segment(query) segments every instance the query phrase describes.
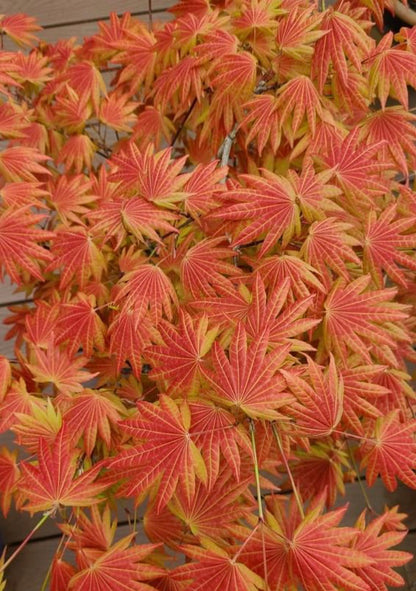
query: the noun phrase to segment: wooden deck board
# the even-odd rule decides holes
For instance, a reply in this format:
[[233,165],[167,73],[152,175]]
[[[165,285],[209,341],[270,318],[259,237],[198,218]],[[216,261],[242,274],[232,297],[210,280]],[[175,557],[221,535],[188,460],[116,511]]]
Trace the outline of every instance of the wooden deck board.
[[[93,20],[107,19],[111,11],[120,14],[124,12],[147,14],[148,10],[148,0],[71,0],[64,2],[61,0],[1,0],[0,5],[1,13],[10,14],[22,12],[27,14],[36,18],[41,26],[53,27],[64,23],[79,22]],[[168,0],[151,0],[152,11],[160,11],[175,3]]]

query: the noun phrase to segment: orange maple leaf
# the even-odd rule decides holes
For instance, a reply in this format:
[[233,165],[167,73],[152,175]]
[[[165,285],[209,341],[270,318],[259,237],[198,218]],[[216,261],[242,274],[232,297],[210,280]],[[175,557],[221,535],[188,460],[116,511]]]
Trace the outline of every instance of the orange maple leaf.
[[136,496],[147,490],[157,481],[158,485],[156,493],[157,512],[161,510],[171,499],[178,484],[182,487],[189,498],[194,494],[196,477],[204,483],[208,479],[204,460],[190,433],[191,417],[188,405],[184,403],[179,404],[165,395],[160,395],[159,406],[141,400],[137,405],[139,416],[120,423],[121,429],[144,443],[123,451],[115,458],[109,461],[109,478],[119,481],[120,477],[127,479],[120,489],[120,494],[128,496]]
[[49,445],[42,437],[39,441],[38,466],[25,461],[21,463],[22,475],[18,483],[19,504],[23,509],[32,513],[39,511],[55,511],[61,506],[89,506],[101,501],[98,495],[105,489],[105,484],[94,482],[102,467],[97,465],[78,476],[77,460],[79,452],[74,450],[67,432],[64,426],[58,434],[53,444]]

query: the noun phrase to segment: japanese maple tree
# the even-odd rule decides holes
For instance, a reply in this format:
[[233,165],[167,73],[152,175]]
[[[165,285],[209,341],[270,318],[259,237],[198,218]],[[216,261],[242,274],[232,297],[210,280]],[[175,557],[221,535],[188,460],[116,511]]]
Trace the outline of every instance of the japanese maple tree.
[[[0,428],[14,434],[16,448],[0,450],[0,505],[5,516],[11,508],[39,515],[39,524],[53,518],[62,537],[43,587],[55,591],[187,591],[377,591],[404,584],[398,571],[412,556],[395,548],[407,533],[397,508],[363,512],[354,526],[345,526],[346,506],[339,506],[347,482],[363,477],[370,488],[379,477],[390,492],[399,482],[416,489],[415,397],[407,364],[415,361],[416,201],[416,116],[408,106],[408,86],[416,86],[416,29],[403,29],[397,36],[373,34],[389,1],[339,0],[330,7],[308,0],[181,0],[164,26],[113,14],[91,38],[62,40],[53,45],[37,40],[38,26],[30,15],[0,15],[0,102],[0,277],[10,279],[28,302],[11,306],[6,322],[15,348],[14,358],[0,357]],[[130,531],[119,540],[116,536],[120,502],[129,503]]]

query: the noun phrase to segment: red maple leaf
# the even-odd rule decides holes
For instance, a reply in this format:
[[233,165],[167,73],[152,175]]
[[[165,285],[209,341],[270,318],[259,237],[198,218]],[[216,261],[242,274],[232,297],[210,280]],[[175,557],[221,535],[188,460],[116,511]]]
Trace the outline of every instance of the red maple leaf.
[[400,411],[396,409],[384,416],[379,417],[368,425],[365,433],[366,437],[360,445],[359,452],[362,459],[362,466],[366,468],[366,478],[370,487],[374,484],[376,477],[380,474],[387,489],[391,492],[397,488],[397,477],[411,488],[416,488],[416,475],[414,471],[416,464],[416,447],[414,436],[416,429],[416,420],[404,423],[399,419]]
[[73,449],[70,438],[64,426],[59,432],[53,444],[49,445],[42,437],[39,441],[38,466],[25,461],[21,463],[22,475],[18,482],[19,506],[32,513],[39,511],[55,511],[61,506],[89,506],[101,501],[99,495],[105,488],[104,483],[94,482],[102,467],[97,465],[86,471],[80,472],[77,463],[79,451]]
[[403,272],[398,266],[397,262],[401,267],[406,267],[416,271],[416,259],[405,252],[416,247],[416,232],[404,233],[416,224],[416,216],[397,216],[397,204],[393,203],[384,209],[378,217],[375,211],[371,211],[368,218],[364,234],[364,272],[369,271],[379,288],[383,287],[384,277],[383,270],[391,277],[396,284],[407,287],[407,281]]
[[220,471],[222,456],[233,472],[235,479],[239,482],[241,467],[241,452],[250,457],[252,456],[252,448],[248,437],[242,425],[237,424],[233,415],[228,411],[208,402],[200,402],[194,401],[189,404],[192,417],[191,424],[191,432],[197,446],[202,450],[207,469],[207,490],[210,490],[217,479]]
[[120,494],[128,496],[136,496],[147,490],[157,481],[158,485],[156,494],[158,511],[169,502],[177,486],[181,486],[189,497],[193,495],[195,490],[195,477],[206,483],[207,476],[205,464],[201,454],[192,438],[190,431],[190,411],[186,403],[179,404],[165,395],[160,395],[160,406],[142,401],[137,404],[139,416],[120,423],[120,427],[130,435],[144,443],[120,452],[117,457],[109,461],[109,478],[119,482],[120,477],[128,479],[121,487]]
[[408,51],[396,47],[392,47],[393,39],[393,34],[390,30],[384,36],[370,54],[366,61],[369,67],[369,91],[371,97],[375,92],[380,100],[382,108],[385,108],[389,94],[398,99],[407,111],[408,109],[408,94],[407,85],[416,86],[416,55]]
[[39,40],[37,36],[32,33],[43,29],[39,26],[35,18],[23,13],[19,13],[6,16],[2,15],[0,17],[0,30],[11,38],[16,43],[21,46],[28,45],[32,45],[38,42]]
[[145,352],[145,356],[149,361],[152,367],[150,378],[167,383],[169,392],[180,392],[182,397],[197,392],[198,388],[198,383],[202,375],[201,368],[204,362],[203,358],[207,355],[217,334],[217,328],[208,329],[208,317],[203,317],[198,320],[193,321],[192,317],[180,309],[180,325],[176,328],[169,323],[162,320],[158,325],[158,330],[165,345],[148,347]]
[[284,380],[276,374],[278,369],[284,365],[291,344],[281,345],[268,354],[268,336],[267,332],[260,335],[248,345],[246,329],[243,324],[239,323],[232,340],[228,358],[221,346],[215,341],[213,349],[213,359],[214,371],[204,370],[204,374],[210,383],[212,390],[208,395],[216,402],[225,406],[238,410],[253,418],[276,419],[281,417],[277,409],[293,401],[293,396],[284,389]]
[[0,212],[0,270],[2,274],[4,268],[15,283],[20,284],[22,271],[27,271],[38,279],[43,280],[43,262],[49,262],[53,258],[50,252],[40,244],[55,238],[55,233],[38,228],[39,222],[45,218],[45,214],[34,214],[29,211],[29,206],[14,210],[10,209]]
[[230,190],[225,194],[228,204],[231,200],[232,205],[226,204],[209,214],[206,218],[223,221],[228,220],[236,221],[247,220],[242,229],[236,231],[236,238],[233,242],[234,246],[243,245],[264,236],[264,241],[259,252],[260,257],[268,250],[281,238],[285,245],[299,229],[299,208],[296,202],[296,196],[292,187],[288,180],[267,170],[262,170],[263,177],[243,174],[239,177],[246,182],[247,187]]
[[197,559],[198,561],[178,567],[175,572],[177,578],[191,582],[193,591],[256,591],[264,589],[264,582],[262,578],[256,574],[240,561],[236,560],[226,551],[212,543],[205,543],[209,547],[184,546],[183,549],[187,555],[191,558]]
[[105,325],[97,313],[95,306],[95,300],[94,296],[88,296],[79,291],[77,298],[68,303],[63,304],[59,320],[59,331],[57,331],[56,343],[59,344],[68,341],[67,352],[71,355],[75,354],[81,346],[85,357],[91,357],[94,347],[99,351],[103,351],[104,347],[105,331]]
[[291,404],[288,412],[295,415],[298,432],[305,433],[309,437],[324,437],[329,435],[340,421],[343,409],[343,384],[338,375],[332,354],[329,363],[328,371],[324,373],[321,367],[308,357],[308,380],[285,370],[280,370],[287,382],[290,389],[297,398],[297,402]]
[[[393,571],[392,567],[402,566],[408,562],[413,558],[412,554],[398,550],[392,550],[391,547],[399,544],[406,535],[407,531],[386,531],[386,526],[390,517],[390,512],[388,511],[373,519],[366,527],[365,510],[359,517],[355,526],[361,530],[359,535],[353,543],[353,548],[366,554],[373,562],[366,566],[363,566],[353,570],[368,584],[370,591],[386,591],[392,587],[399,587],[405,584],[403,577],[398,573]],[[400,527],[404,525],[399,522]]]
[[164,570],[159,567],[141,562],[145,558],[159,546],[152,544],[131,545],[135,536],[133,533],[121,539],[104,552],[94,548],[84,548],[78,556],[78,562],[81,569],[70,579],[69,588],[75,591],[95,591],[115,589],[122,591],[154,591],[153,587],[141,581],[164,575]]
[[340,281],[336,282],[325,303],[324,332],[325,345],[329,351],[333,350],[343,358],[347,359],[347,348],[361,355],[368,363],[372,363],[368,346],[374,343],[395,347],[397,338],[402,338],[395,331],[389,328],[388,323],[404,320],[407,316],[404,306],[391,301],[396,293],[395,288],[385,288],[381,290],[366,290],[370,283],[370,276],[363,276],[346,285]]
[[68,409],[63,416],[63,421],[71,435],[72,441],[77,441],[82,434],[83,440],[83,448],[88,456],[92,455],[98,436],[105,444],[109,450],[111,446],[112,433],[121,417],[125,414],[125,410],[119,398],[105,391],[100,391],[88,389],[84,389],[82,393],[73,396]]
[[82,370],[86,362],[86,357],[79,357],[75,358],[66,352],[59,349],[53,341],[50,341],[45,352],[39,348],[34,348],[34,358],[33,363],[27,363],[27,367],[32,374],[35,382],[46,384],[53,384],[58,392],[64,396],[79,392],[83,390],[82,384],[94,378],[96,374],[92,374]]
[[241,552],[240,558],[247,566],[267,580],[271,589],[282,591],[289,585],[301,584],[303,588],[309,591],[334,591],[337,587],[350,591],[371,591],[369,585],[354,572],[355,568],[369,565],[373,561],[362,552],[350,547],[351,542],[358,536],[358,531],[349,527],[339,527],[340,522],[346,511],[347,505],[322,515],[323,500],[309,510],[304,518],[300,518],[294,503],[289,506],[290,516],[285,515],[277,499],[273,496],[268,503],[269,510],[266,514],[266,525],[254,532]]

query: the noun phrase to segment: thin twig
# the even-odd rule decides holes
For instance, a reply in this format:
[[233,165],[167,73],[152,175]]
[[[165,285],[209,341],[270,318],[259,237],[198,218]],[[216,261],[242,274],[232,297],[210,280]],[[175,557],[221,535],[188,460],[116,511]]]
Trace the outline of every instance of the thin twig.
[[366,505],[370,512],[376,515],[376,513],[371,504],[368,496],[359,474],[358,468],[348,439],[345,439],[348,451],[353,468],[356,474],[360,489],[364,499]]
[[148,0],[148,8],[149,26],[149,30],[152,31],[153,29],[153,17],[152,4],[152,0]]
[[294,480],[292,472],[289,465],[288,461],[284,452],[282,442],[275,423],[272,423],[272,430],[285,466],[287,472],[291,483],[293,493],[302,519],[306,518],[305,517],[303,506],[296,484]]
[[264,517],[263,512],[261,491],[260,480],[256,447],[255,436],[255,432],[254,421],[250,418],[250,430],[252,447],[254,463],[255,478],[256,484],[256,490],[258,505],[259,519],[262,523],[264,521]]
[[[239,126],[237,122],[234,127],[226,137],[223,142],[218,152],[218,158],[221,158],[220,165],[223,167],[228,165],[228,163],[232,146],[236,137]],[[225,177],[221,182],[225,183]]]
[[193,110],[197,101],[197,98],[195,97],[192,102],[190,106],[185,114],[183,119],[178,128],[171,142],[170,146],[173,147],[177,140],[184,127],[185,124]]

